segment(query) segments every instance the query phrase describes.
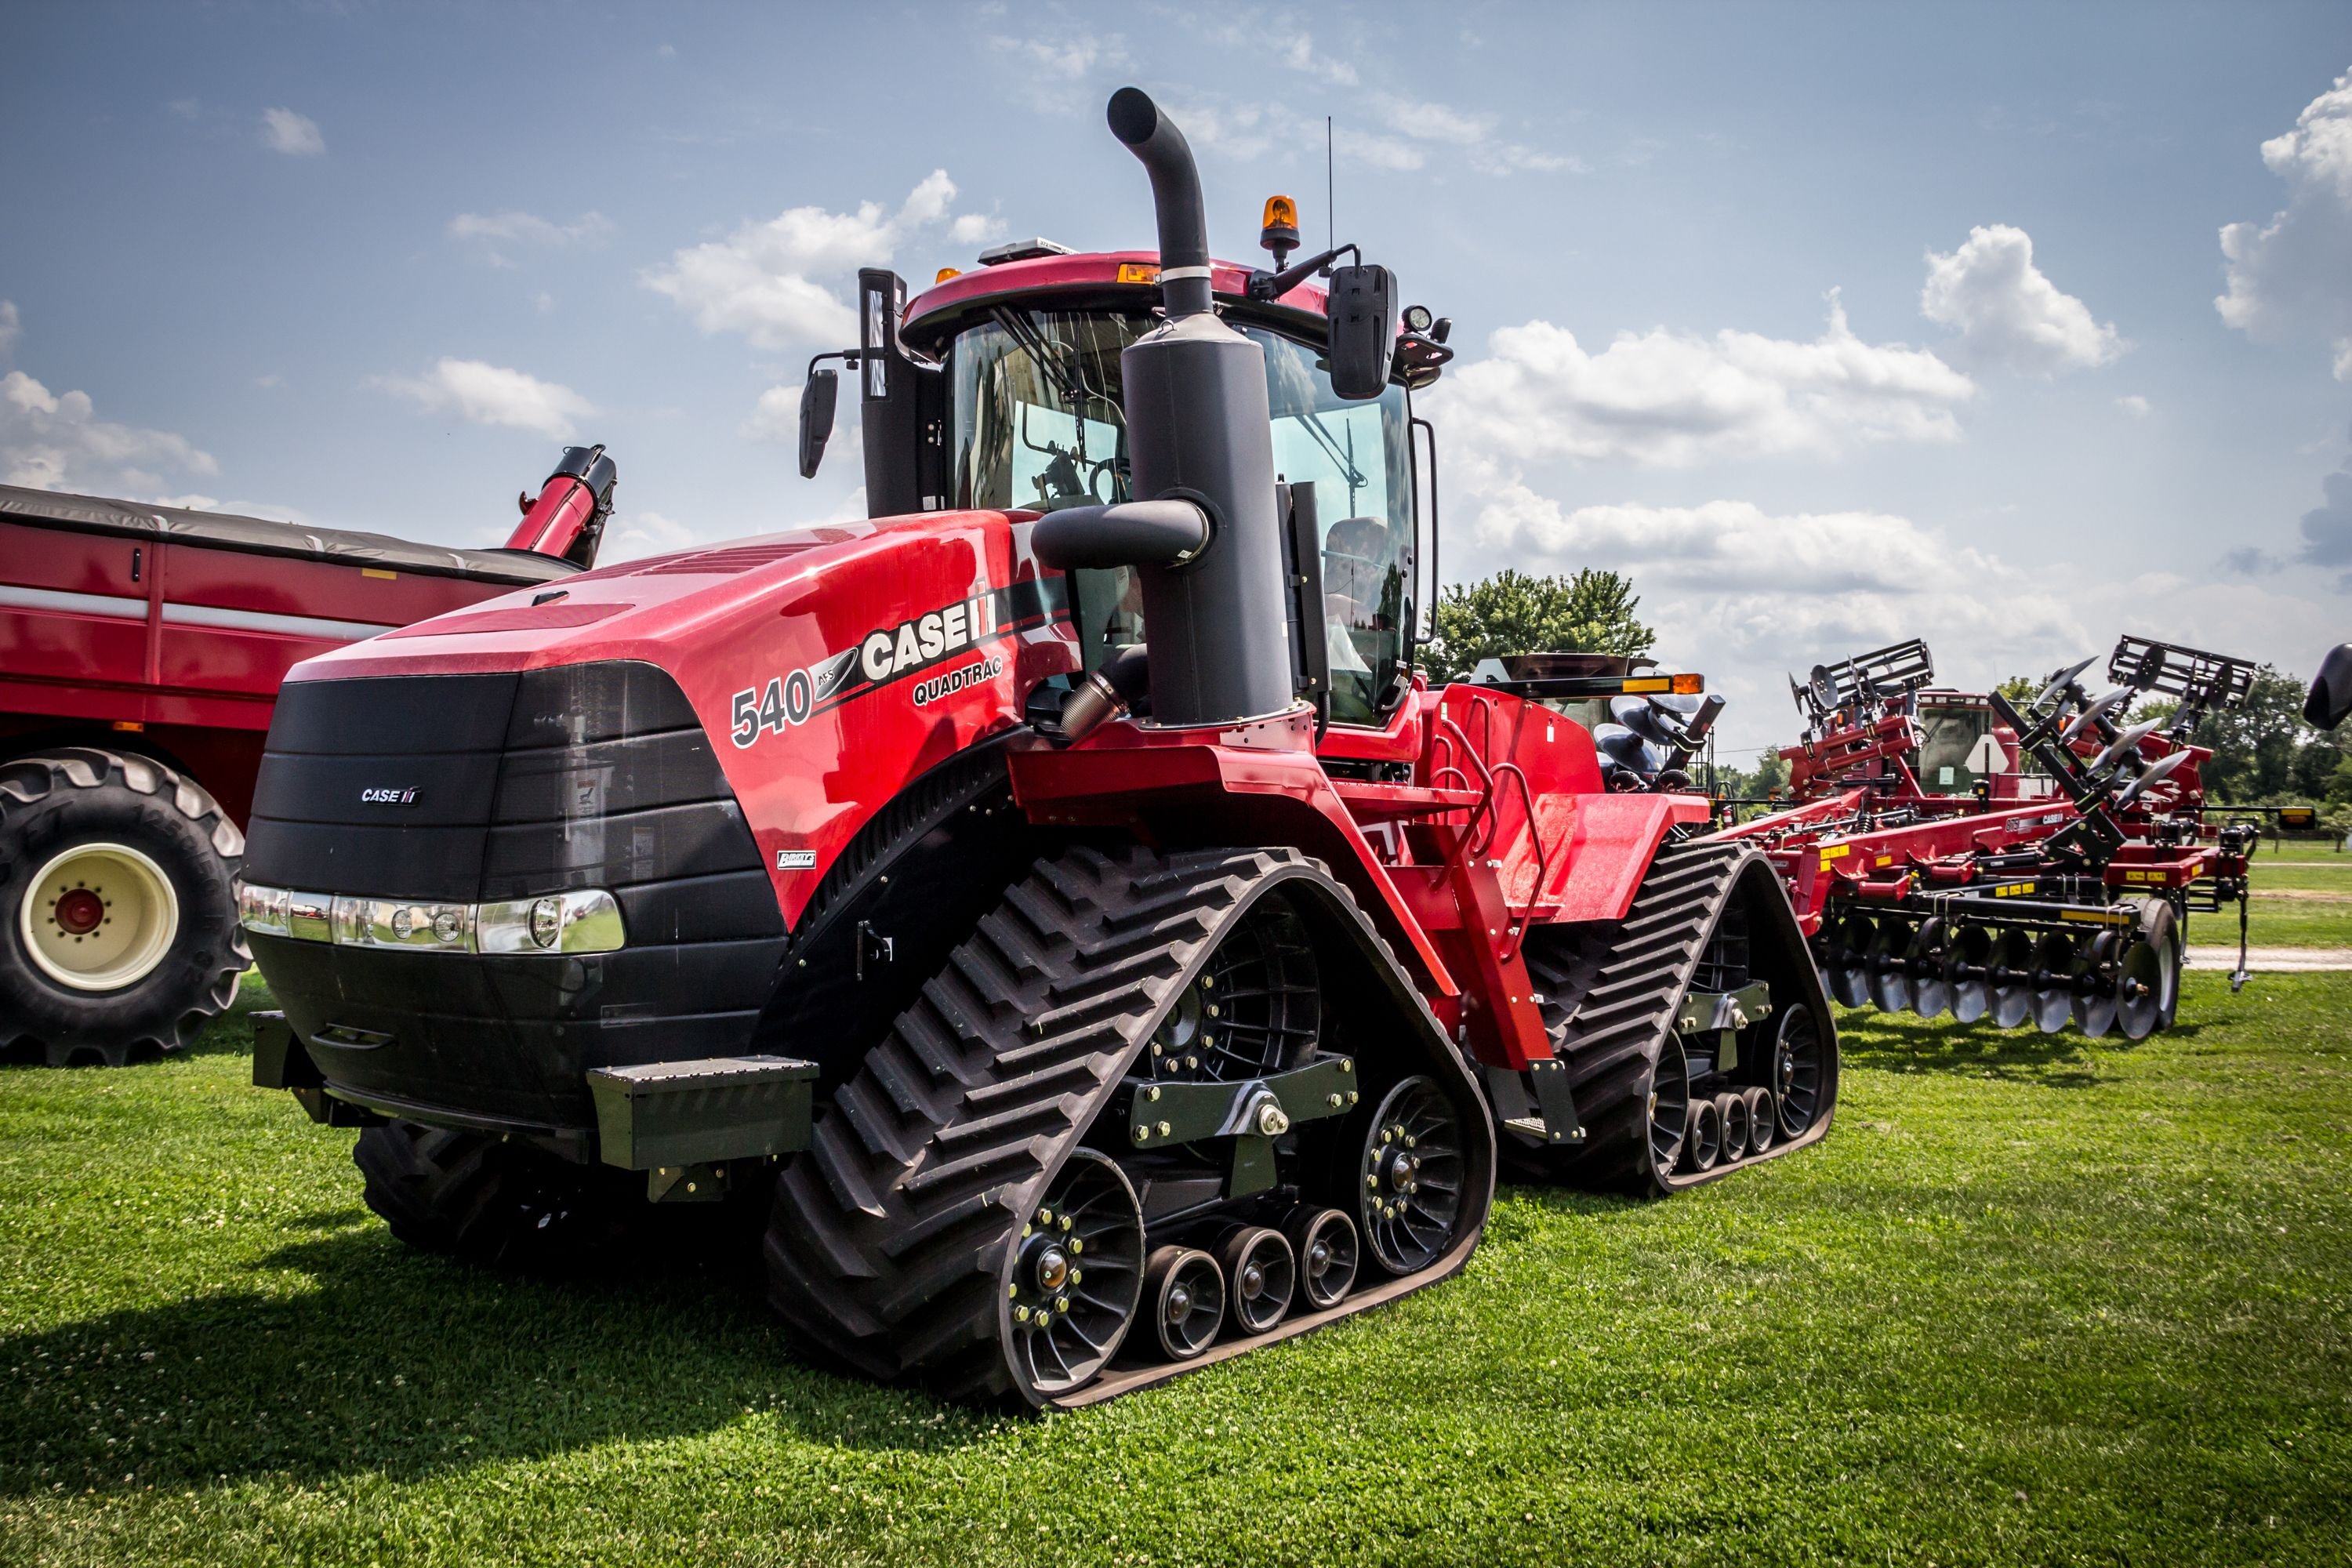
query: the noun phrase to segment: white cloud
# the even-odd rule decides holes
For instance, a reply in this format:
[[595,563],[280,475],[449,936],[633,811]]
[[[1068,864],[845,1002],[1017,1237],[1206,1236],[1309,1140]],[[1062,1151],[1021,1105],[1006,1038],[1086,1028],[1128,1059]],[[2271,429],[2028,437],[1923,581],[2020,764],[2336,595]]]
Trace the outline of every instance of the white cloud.
[[2151,405],[2147,397],[2137,395],[2128,395],[2116,398],[2116,406],[2135,419],[2145,419],[2151,411]]
[[261,141],[272,151],[297,156],[322,155],[327,150],[320,126],[309,118],[288,108],[268,108],[261,114]]
[[1001,237],[1005,232],[1004,221],[995,215],[972,213],[957,216],[949,225],[948,237],[955,243],[968,245],[982,245]]
[[1464,112],[1437,102],[1413,100],[1390,94],[1377,94],[1371,99],[1371,106],[1381,120],[1395,131],[1418,140],[1442,142],[1467,147],[1486,140],[1493,128],[1493,117]]
[[797,443],[799,412],[803,388],[796,385],[776,385],[762,391],[741,431],[747,438],[788,445]]
[[56,393],[21,370],[0,376],[0,483],[159,501],[169,487],[158,469],[208,477],[219,472],[215,459],[177,434],[120,425],[98,419],[90,395],[79,390]]
[[2232,222],[2219,232],[2226,266],[2227,290],[2214,301],[2224,321],[2260,341],[2277,342],[2307,335],[2331,342],[2336,379],[2352,380],[2352,72],[2347,72],[2301,110],[2294,128],[2261,144],[2263,163],[2287,185],[2287,205],[2264,224]]
[[811,205],[792,208],[763,223],[743,225],[726,239],[677,250],[666,267],[647,269],[640,278],[645,286],[667,296],[692,316],[700,331],[740,331],[757,347],[772,350],[811,342],[836,344],[856,339],[856,324],[847,289],[858,266],[887,264],[900,243],[945,219],[957,189],[943,169],[935,171],[916,185],[894,214],[871,200],[846,214]]
[[1921,293],[1921,311],[1929,320],[1959,331],[1964,353],[1976,363],[2000,365],[2019,374],[2048,376],[2065,370],[2093,367],[2112,362],[2127,347],[2113,325],[2098,323],[2084,302],[2060,290],[2034,264],[2032,239],[2025,231],[2007,225],[1972,226],[1967,242],[1952,254],[1927,253],[1927,276]]
[[529,245],[560,247],[579,244],[602,244],[614,229],[612,222],[594,211],[584,212],[567,225],[516,209],[489,214],[464,213],[451,218],[446,232],[452,240],[478,245],[495,264],[507,265],[500,246]]
[[18,309],[12,300],[0,300],[0,354],[7,353],[22,335],[21,321]]
[[518,370],[492,365],[481,361],[443,357],[423,377],[376,377],[373,384],[413,400],[427,411],[452,416],[476,424],[530,430],[557,440],[576,436],[579,422],[596,412],[588,400],[566,385],[541,380]]
[[1066,81],[1083,80],[1099,68],[1109,68],[1126,66],[1129,61],[1122,39],[1118,37],[1060,37],[1050,38],[1020,38],[999,36],[988,39],[992,49],[1013,56],[1027,68]]
[[1359,75],[1353,64],[1317,52],[1309,34],[1300,33],[1276,36],[1256,41],[1255,46],[1270,52],[1287,68],[1315,77],[1337,86],[1353,87],[1358,84]]
[[1679,468],[1713,460],[1800,454],[1832,455],[1858,443],[1891,440],[1949,442],[1960,437],[1956,410],[1977,392],[1970,379],[1926,350],[1865,342],[1853,333],[1834,291],[1827,328],[1816,341],[1795,342],[1726,329],[1709,337],[1654,328],[1644,333],[1622,333],[1600,354],[1587,352],[1570,331],[1540,320],[1497,331],[1488,338],[1489,355],[1455,372],[1438,394],[1458,411],[1455,427],[1473,432],[1472,452],[1491,468],[1542,461],[1624,459],[1653,468]]

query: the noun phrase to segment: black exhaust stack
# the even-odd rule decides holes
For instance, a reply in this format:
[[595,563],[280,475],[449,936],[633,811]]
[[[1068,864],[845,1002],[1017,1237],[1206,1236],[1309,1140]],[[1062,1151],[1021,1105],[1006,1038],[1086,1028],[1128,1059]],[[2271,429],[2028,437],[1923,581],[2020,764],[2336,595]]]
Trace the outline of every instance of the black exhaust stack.
[[1155,197],[1166,321],[1122,353],[1124,404],[1135,506],[1178,500],[1198,510],[1199,530],[1172,530],[1158,516],[1150,528],[1130,528],[1120,506],[1059,510],[1037,523],[1034,541],[1040,558],[1054,565],[1107,564],[1105,548],[1118,550],[1139,573],[1145,609],[1153,722],[1171,726],[1219,723],[1285,711],[1294,700],[1281,522],[1277,510],[1264,352],[1213,313],[1203,203],[1194,162],[1182,134],[1142,91],[1129,87],[1116,93],[1108,107],[1110,129],[1147,168]]

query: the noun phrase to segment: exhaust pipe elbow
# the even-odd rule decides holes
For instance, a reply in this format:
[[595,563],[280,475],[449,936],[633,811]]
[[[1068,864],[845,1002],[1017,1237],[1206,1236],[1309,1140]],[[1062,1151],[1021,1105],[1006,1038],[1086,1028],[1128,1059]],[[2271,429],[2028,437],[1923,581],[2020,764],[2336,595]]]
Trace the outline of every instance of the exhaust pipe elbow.
[[1211,275],[1203,202],[1195,161],[1181,132],[1144,91],[1129,86],[1113,94],[1107,109],[1111,132],[1143,163],[1153,188],[1163,300],[1170,318],[1203,313],[1212,309]]

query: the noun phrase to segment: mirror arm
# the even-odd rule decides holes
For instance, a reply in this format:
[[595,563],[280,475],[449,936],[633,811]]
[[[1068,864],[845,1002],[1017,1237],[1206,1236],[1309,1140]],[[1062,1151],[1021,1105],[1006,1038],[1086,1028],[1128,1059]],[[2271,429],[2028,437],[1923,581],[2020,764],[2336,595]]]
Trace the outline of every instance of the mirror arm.
[[1252,300],[1269,301],[1279,299],[1308,278],[1328,269],[1329,264],[1344,254],[1352,254],[1360,265],[1361,254],[1358,246],[1352,243],[1327,250],[1275,273],[1253,272],[1248,281],[1247,295]]

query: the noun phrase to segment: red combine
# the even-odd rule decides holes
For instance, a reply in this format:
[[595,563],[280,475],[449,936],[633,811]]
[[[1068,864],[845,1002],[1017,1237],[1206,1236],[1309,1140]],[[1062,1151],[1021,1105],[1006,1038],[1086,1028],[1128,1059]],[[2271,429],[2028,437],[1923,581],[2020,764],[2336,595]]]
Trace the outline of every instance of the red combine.
[[614,468],[601,447],[568,450],[504,550],[452,550],[377,535],[0,486],[0,1050],[34,1051],[51,1063],[108,1062],[181,1047],[232,1000],[249,958],[232,893],[263,747],[281,679],[299,660],[500,593],[570,576],[591,563],[611,500]]
[[[286,1011],[262,1031],[255,1076],[358,1138],[366,1199],[405,1241],[480,1261],[525,1260],[682,1218],[676,1205],[740,1201],[762,1213],[771,1301],[826,1363],[978,1398],[1068,1405],[1107,1397],[1387,1301],[1460,1269],[1482,1232],[1497,1166],[1661,1194],[1822,1138],[1838,1088],[1827,1002],[1779,879],[1753,848],[1675,841],[1708,813],[1695,795],[1609,794],[1591,738],[1540,700],[1622,694],[1624,677],[1432,689],[1414,668],[1426,560],[1435,555],[1434,433],[1412,406],[1448,358],[1447,324],[1399,306],[1391,274],[1334,251],[1286,267],[1296,219],[1269,205],[1272,273],[1213,261],[1185,140],[1139,90],[1111,100],[1110,126],[1151,177],[1159,250],[1080,257],[1033,241],[911,300],[889,272],[859,274],[861,345],[841,353],[861,395],[870,521],[790,531],[600,571],[309,660],[284,689],[261,777],[241,900],[256,952]],[[814,364],[803,405],[803,471],[822,459],[839,373]]]
[[[1791,682],[1808,727],[1799,745],[1782,750],[1801,805],[1716,834],[1716,841],[1761,845],[1782,874],[1832,994],[1843,1004],[2016,1026],[2141,1037],[2173,1022],[2189,915],[2238,905],[2242,960],[2232,985],[2243,984],[2251,821],[2208,828],[2199,766],[2211,752],[2186,742],[2205,713],[2243,702],[2254,674],[2250,662],[2127,636],[2110,657],[2111,690],[2095,699],[2078,682],[2090,659],[2056,673],[2021,712],[2000,694],[1972,695],[1935,689],[1929,650],[1916,640],[1815,668],[1807,683]],[[2126,725],[2130,705],[2146,693],[2175,700],[2170,716]]]

